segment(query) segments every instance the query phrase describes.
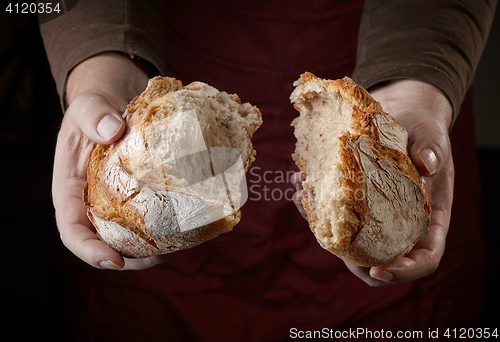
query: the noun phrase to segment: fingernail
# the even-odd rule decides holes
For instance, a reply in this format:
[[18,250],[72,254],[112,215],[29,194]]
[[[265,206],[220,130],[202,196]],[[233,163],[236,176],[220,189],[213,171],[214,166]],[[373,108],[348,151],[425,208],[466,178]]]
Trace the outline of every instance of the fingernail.
[[386,282],[391,282],[394,278],[393,274],[387,271],[383,271],[382,273],[377,274],[377,277],[373,277],[372,275],[372,278]]
[[116,135],[121,128],[123,122],[119,119],[113,115],[110,114],[103,117],[99,122],[97,126],[97,131],[100,136],[104,139],[107,140],[111,138]]
[[419,155],[426,168],[429,173],[430,174],[434,173],[436,170],[438,162],[436,154],[431,150],[426,148],[427,149],[420,150]]
[[100,261],[99,264],[102,268],[112,270],[120,270],[123,269],[119,266],[113,263],[111,260],[107,259],[106,260]]

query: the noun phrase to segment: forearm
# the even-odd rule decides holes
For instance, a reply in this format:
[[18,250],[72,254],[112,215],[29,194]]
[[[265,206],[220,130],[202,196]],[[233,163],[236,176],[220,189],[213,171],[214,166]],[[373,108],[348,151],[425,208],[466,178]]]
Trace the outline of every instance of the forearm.
[[444,0],[408,0],[402,1],[366,0],[359,36],[357,62],[353,78],[365,87],[371,87],[381,82],[398,79],[409,78],[425,82],[439,89],[448,99],[452,106],[454,119],[458,113],[464,96],[472,81],[474,73],[485,44],[492,21],[497,0],[448,1]]
[[[167,49],[165,49],[164,14],[166,3],[160,0],[143,1],[135,0],[80,0],[77,5],[66,13],[52,20],[39,25],[47,55],[62,103],[63,107],[67,107],[65,101],[69,74],[73,74],[91,61],[99,54],[114,52],[122,53],[126,56],[135,58],[136,65],[146,65],[149,76],[157,75],[166,73],[165,64]],[[94,77],[100,78],[98,71],[108,72],[105,68],[100,69],[93,64]],[[94,81],[89,77],[84,83],[89,84]],[[126,76],[125,70],[121,72]],[[124,83],[130,83],[128,79]]]

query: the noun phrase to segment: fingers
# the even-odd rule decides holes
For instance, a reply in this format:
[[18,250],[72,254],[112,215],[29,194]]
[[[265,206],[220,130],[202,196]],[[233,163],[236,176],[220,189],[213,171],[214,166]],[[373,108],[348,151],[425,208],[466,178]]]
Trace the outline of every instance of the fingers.
[[372,267],[363,267],[355,266],[346,262],[345,264],[351,272],[370,286],[381,286],[393,283],[400,283],[414,281],[428,276],[434,272],[437,268],[444,252],[445,240],[446,235],[439,231],[433,231],[415,245],[411,252],[404,256],[398,258],[391,263],[384,265]]
[[[74,178],[68,178],[55,181],[53,185],[53,193],[54,203],[56,210],[56,218],[62,242],[70,251],[82,260],[91,265],[97,268],[120,269],[124,266],[124,261],[121,255],[99,239],[96,235],[86,215],[86,209],[81,196],[81,190],[84,185],[84,181]],[[72,189],[66,192],[65,189]]]
[[373,287],[377,287],[386,285],[388,283],[384,280],[378,279],[376,279],[370,275],[370,268],[368,267],[364,267],[356,266],[347,262],[345,262],[345,264],[350,271],[356,276],[367,284]]
[[86,225],[79,223],[76,223],[68,225],[67,229],[61,230],[61,238],[65,246],[74,254],[83,261],[96,268],[115,270],[120,270],[124,269],[125,261],[121,254],[110,247],[96,236],[94,232],[89,229]]
[[431,233],[419,242],[410,253],[397,259],[393,262],[382,266],[372,267],[370,271],[370,276],[376,279],[383,280],[389,283],[399,283],[412,281],[426,277],[433,273],[437,268],[444,252],[445,240],[446,234],[436,233]]
[[[86,215],[86,208],[78,190],[73,194],[66,191],[61,191],[54,186],[54,198],[57,198],[58,204],[56,212],[56,217],[62,242],[70,251],[83,261],[96,268],[114,270],[134,270],[150,268],[163,262],[168,259],[172,255],[165,255],[154,257],[138,259],[133,259],[125,258],[118,252],[99,239]],[[74,189],[81,189],[83,185],[82,181],[78,180],[69,181],[64,183]]]
[[414,281],[428,276],[434,272],[437,268],[444,252],[445,240],[446,235],[432,228],[433,232],[417,243],[417,244],[410,253],[397,259],[391,263],[385,265],[368,268],[355,266],[345,262],[350,271],[370,286],[381,286],[392,283],[398,283]]
[[[60,226],[65,228],[60,229],[61,239],[65,246],[74,254],[83,261],[96,268],[112,270],[139,270],[149,268],[158,265],[172,256],[170,255],[164,255],[147,258],[135,259],[125,258],[118,252],[99,239],[92,228],[89,227],[90,223],[87,218],[79,215],[80,211],[68,212],[63,212],[57,216],[58,222],[60,222]],[[75,198],[74,203],[68,202],[68,207],[75,209],[82,202]],[[86,208],[82,208],[82,213]],[[64,210],[64,207],[60,209]]]
[[428,235],[419,241],[408,254],[397,259],[393,262],[388,264],[371,268],[370,272],[370,276],[376,279],[382,280],[388,283],[396,283],[412,281],[429,276],[436,270],[444,253],[449,223],[449,207],[434,208],[431,217],[431,222]]
[[111,270],[140,270],[153,267],[162,263],[171,257],[171,254],[157,256],[146,258],[133,259],[129,258],[124,258],[121,254],[110,247],[102,241],[84,224],[75,223],[68,226],[68,229],[61,231],[61,238],[65,246],[79,258],[95,268]]
[[122,270],[141,270],[153,267],[162,263],[171,258],[173,254],[165,254],[163,255],[155,256],[146,258],[134,259],[129,258],[125,258],[125,265]]
[[307,219],[307,213],[304,208],[301,201],[303,197],[304,197],[306,193],[304,190],[300,190],[300,191],[295,192],[293,196],[292,197],[293,202],[301,215],[306,221]]
[[295,172],[290,178],[290,180],[298,190],[302,189],[302,182],[305,180],[304,177],[301,172]]
[[297,172],[292,175],[290,179],[292,183],[295,187],[297,191],[293,194],[292,199],[292,200],[299,212],[306,221],[307,219],[307,213],[304,208],[302,204],[302,200],[306,194],[306,190],[303,190],[302,183],[304,181],[304,177],[303,176],[300,172]]
[[[83,191],[86,181],[87,156],[94,144],[89,140],[69,127],[69,121],[65,118],[58,137],[54,165],[52,189],[53,200],[56,211],[56,219],[61,238],[65,246],[78,257],[94,267],[103,268],[99,263],[108,261],[107,268],[120,268],[124,266],[124,261],[120,254],[98,239],[89,220],[86,215],[86,209],[82,197]],[[111,267],[110,263],[116,266]]]
[[450,156],[442,170],[428,179],[426,184],[432,209],[430,220],[429,232],[427,236],[420,240],[407,255],[403,256],[388,264],[371,268],[370,273],[370,277],[390,283],[396,283],[412,281],[428,276],[436,270],[444,253],[450,219],[453,191],[453,165]]

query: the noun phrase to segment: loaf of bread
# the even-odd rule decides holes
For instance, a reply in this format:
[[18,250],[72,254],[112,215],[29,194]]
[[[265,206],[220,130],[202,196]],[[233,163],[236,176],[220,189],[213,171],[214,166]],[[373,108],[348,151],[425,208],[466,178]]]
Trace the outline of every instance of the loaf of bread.
[[172,78],[156,77],[150,80],[146,90],[130,102],[124,115],[127,126],[126,134],[117,142],[109,146],[96,145],[89,157],[87,179],[84,195],[88,216],[95,227],[100,238],[127,257],[145,257],[162,254],[192,247],[230,230],[239,222],[241,214],[239,209],[246,199],[245,174],[253,161],[255,153],[251,141],[252,135],[262,123],[261,114],[257,108],[247,103],[242,104],[237,95],[229,95],[201,82],[194,82],[184,87],[181,82]]
[[302,185],[306,193],[302,203],[306,211],[310,227],[321,246],[344,260],[356,265],[369,267],[388,263],[411,250],[414,244],[428,233],[430,208],[422,179],[407,153],[408,135],[404,127],[382,109],[379,103],[367,92],[348,77],[340,80],[326,80],[318,78],[310,73],[304,73],[294,84],[296,88],[291,95],[291,100],[300,114],[293,122],[297,143],[293,158],[305,179]]

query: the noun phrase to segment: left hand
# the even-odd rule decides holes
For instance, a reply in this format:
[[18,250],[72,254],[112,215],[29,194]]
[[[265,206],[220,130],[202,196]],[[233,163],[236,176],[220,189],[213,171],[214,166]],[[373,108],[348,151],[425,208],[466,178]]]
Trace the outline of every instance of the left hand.
[[62,242],[76,256],[95,268],[118,270],[132,270],[149,268],[165,261],[170,255],[155,256],[147,258],[127,258],[99,239],[93,226],[86,214],[87,209],[82,198],[83,189],[86,183],[88,156],[96,143],[109,144],[116,142],[125,132],[125,123],[121,116],[130,100],[146,87],[149,77],[140,67],[127,56],[112,51],[93,56],[83,61],[74,68],[69,75],[66,90],[66,101],[69,106],[65,113],[58,136],[54,161],[52,192],[57,224]]
[[[375,99],[380,102],[384,110],[389,113],[406,128],[409,134],[409,143],[408,148],[410,157],[425,180],[425,186],[431,207],[429,234],[417,243],[410,252],[388,264],[371,268],[361,267],[346,263],[351,272],[371,286],[379,286],[391,283],[407,282],[428,276],[436,270],[443,255],[450,221],[453,195],[454,171],[451,148],[448,131],[451,124],[452,110],[450,103],[443,93],[436,88],[423,82],[406,79],[388,82],[375,87],[369,91]],[[298,189],[294,195],[293,200],[303,215],[305,214],[300,201],[305,194],[300,185],[303,179],[298,172],[291,180]]]

